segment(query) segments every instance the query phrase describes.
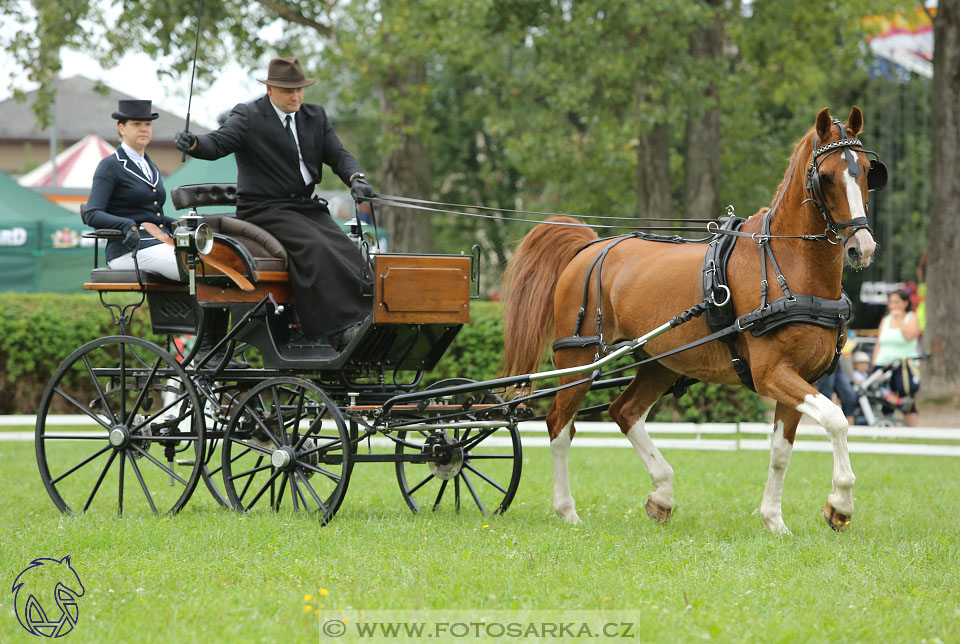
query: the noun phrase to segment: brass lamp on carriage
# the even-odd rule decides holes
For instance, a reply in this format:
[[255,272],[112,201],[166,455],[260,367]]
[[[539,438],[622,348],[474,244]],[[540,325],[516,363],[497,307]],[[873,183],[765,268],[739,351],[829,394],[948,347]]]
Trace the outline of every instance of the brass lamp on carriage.
[[176,249],[185,253],[184,262],[188,269],[190,294],[196,294],[195,278],[198,255],[208,255],[214,247],[214,234],[212,228],[207,224],[202,222],[202,217],[192,212],[180,218],[180,224],[174,232],[174,241]]

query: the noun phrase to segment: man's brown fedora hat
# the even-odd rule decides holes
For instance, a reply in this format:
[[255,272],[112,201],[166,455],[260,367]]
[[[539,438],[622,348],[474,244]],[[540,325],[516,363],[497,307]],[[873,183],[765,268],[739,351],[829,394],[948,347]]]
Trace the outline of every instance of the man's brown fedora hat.
[[310,78],[305,78],[301,67],[296,57],[288,57],[284,58],[276,58],[270,61],[268,71],[268,77],[266,80],[258,79],[256,80],[269,86],[284,88],[300,88],[312,85],[316,82],[316,79]]

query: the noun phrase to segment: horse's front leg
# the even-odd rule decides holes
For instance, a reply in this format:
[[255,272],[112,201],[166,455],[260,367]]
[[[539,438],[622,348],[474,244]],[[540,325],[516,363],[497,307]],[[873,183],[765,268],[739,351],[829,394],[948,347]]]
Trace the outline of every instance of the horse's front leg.
[[778,402],[775,415],[775,424],[771,444],[768,477],[760,509],[762,522],[766,528],[774,533],[791,534],[783,520],[781,503],[784,480],[792,453],[796,429],[802,414]]
[[780,402],[812,417],[822,426],[832,441],[834,460],[832,480],[833,493],[829,495],[823,511],[824,516],[830,527],[837,531],[846,530],[849,526],[854,507],[852,490],[856,480],[850,463],[847,441],[848,422],[841,408],[819,392],[796,373],[790,371],[773,383],[767,382],[763,393],[770,395]]

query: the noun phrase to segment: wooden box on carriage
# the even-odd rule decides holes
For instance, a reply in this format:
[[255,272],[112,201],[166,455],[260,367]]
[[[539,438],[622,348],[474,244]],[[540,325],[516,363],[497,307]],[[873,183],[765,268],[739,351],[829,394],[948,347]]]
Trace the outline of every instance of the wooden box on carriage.
[[469,321],[471,258],[467,256],[386,254],[374,256],[374,300],[373,323],[421,323],[464,324]]

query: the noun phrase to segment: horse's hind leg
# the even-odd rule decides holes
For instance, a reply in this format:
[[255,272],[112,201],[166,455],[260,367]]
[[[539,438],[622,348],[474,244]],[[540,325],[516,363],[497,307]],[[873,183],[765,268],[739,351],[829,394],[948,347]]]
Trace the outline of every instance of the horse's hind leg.
[[776,409],[774,433],[771,441],[770,460],[767,482],[760,510],[763,523],[768,530],[779,533],[791,534],[783,520],[781,505],[783,484],[792,453],[796,429],[802,414],[779,402]]
[[677,374],[657,364],[652,364],[642,370],[610,406],[609,413],[638,452],[647,468],[655,488],[648,498],[645,508],[648,515],[654,520],[661,523],[669,520],[674,505],[673,486],[673,470],[663,457],[645,429],[645,421],[651,407],[676,380]]
[[[553,504],[554,510],[566,521],[573,524],[581,523],[570,488],[568,464],[568,455],[574,433],[574,421],[584,396],[590,387],[590,382],[559,391],[556,395],[547,415],[546,421],[551,441],[550,446],[554,473]],[[585,376],[568,376],[560,379],[561,386],[582,378]]]

